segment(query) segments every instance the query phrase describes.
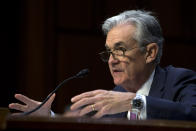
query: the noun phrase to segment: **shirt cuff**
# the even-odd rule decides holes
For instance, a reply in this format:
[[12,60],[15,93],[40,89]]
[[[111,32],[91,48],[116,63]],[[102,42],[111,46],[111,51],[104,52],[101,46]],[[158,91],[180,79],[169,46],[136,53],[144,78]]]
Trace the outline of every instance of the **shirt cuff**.
[[51,110],[50,111],[50,115],[51,117],[55,117],[55,113]]

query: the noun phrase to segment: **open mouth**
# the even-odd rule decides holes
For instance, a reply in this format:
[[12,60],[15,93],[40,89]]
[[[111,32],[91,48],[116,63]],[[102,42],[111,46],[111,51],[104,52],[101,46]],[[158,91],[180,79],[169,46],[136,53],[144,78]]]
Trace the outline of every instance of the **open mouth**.
[[113,73],[121,73],[122,71],[123,70],[117,69],[113,69]]

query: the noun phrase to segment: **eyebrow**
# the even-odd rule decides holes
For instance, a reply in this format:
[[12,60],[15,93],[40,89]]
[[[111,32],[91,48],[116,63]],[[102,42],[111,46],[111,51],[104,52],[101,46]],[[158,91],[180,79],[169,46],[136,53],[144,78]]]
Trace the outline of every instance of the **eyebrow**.
[[[121,47],[121,46],[125,46],[124,42],[120,41],[121,42],[118,42],[114,44],[114,48]],[[105,46],[108,50],[109,48],[106,43]]]

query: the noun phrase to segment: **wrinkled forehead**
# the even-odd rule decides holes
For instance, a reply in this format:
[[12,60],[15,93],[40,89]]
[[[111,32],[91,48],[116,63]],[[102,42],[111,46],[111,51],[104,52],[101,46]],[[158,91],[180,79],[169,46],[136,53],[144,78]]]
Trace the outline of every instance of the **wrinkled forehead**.
[[121,41],[118,42],[113,44],[112,47],[109,47],[109,45],[105,44],[106,49],[115,48],[122,47],[126,47],[126,43],[125,43]]
[[134,26],[130,24],[125,24],[127,25],[119,25],[115,27],[112,28],[108,33],[106,38],[106,42],[105,46],[109,48],[113,48],[117,46],[124,46],[128,48],[130,48],[136,44],[136,42],[133,38],[134,35],[136,30],[135,26]]

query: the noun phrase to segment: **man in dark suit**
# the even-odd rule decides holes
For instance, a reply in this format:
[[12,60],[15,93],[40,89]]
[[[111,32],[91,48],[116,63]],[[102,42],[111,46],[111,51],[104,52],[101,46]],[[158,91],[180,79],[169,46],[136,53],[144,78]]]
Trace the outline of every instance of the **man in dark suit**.
[[[158,66],[162,55],[163,40],[160,24],[153,15],[149,12],[137,10],[132,10],[130,11],[126,11],[116,16],[110,18],[105,21],[102,27],[103,31],[107,35],[105,47],[106,47],[106,51],[101,52],[100,54],[103,61],[108,63],[113,80],[116,86],[113,91],[101,90],[97,90],[83,93],[72,98],[73,105],[71,106],[71,110],[76,112],[76,116],[83,116],[93,111],[97,111],[93,116],[94,118],[109,117],[124,117],[130,119],[169,119],[192,120],[196,119],[195,111],[196,101],[196,76],[195,72],[189,70],[177,68],[170,66],[163,69]],[[30,99],[22,95],[16,95],[16,98],[26,103],[29,107],[33,107],[30,105],[39,105],[39,103]],[[30,109],[23,105],[15,104],[10,104],[9,108],[27,111]],[[54,98],[54,95],[45,106],[47,108],[43,108],[36,113],[44,112],[48,112],[45,114],[49,114],[50,106]]]
[[162,54],[163,36],[162,38],[161,28],[158,22],[154,16],[152,16],[150,12],[131,10],[133,11],[127,11],[106,20],[103,25],[102,28],[104,32],[107,36],[106,41],[106,51],[100,53],[104,61],[108,62],[110,70],[116,86],[114,91],[120,91],[124,93],[117,93],[109,91],[98,90],[82,94],[71,99],[73,103],[71,109],[74,110],[82,106],[89,105],[80,111],[81,116],[82,115],[93,110],[98,110],[94,117],[128,117],[128,119],[154,119],[152,118],[161,119],[174,119],[195,120],[196,118],[194,111],[196,106],[196,76],[195,72],[189,70],[177,68],[170,66],[163,69],[158,66]]
[[[153,82],[148,96],[146,96],[147,114],[147,118],[150,119],[160,119],[181,120],[196,120],[196,109],[195,111],[196,106],[195,99],[196,77],[195,72],[186,69],[180,68],[175,68],[171,66],[169,66],[163,69],[158,66],[156,70]],[[107,115],[107,117],[121,118],[127,116],[127,112],[111,115]],[[127,92],[125,89],[119,86],[116,86],[114,90],[117,91],[123,92]]]

